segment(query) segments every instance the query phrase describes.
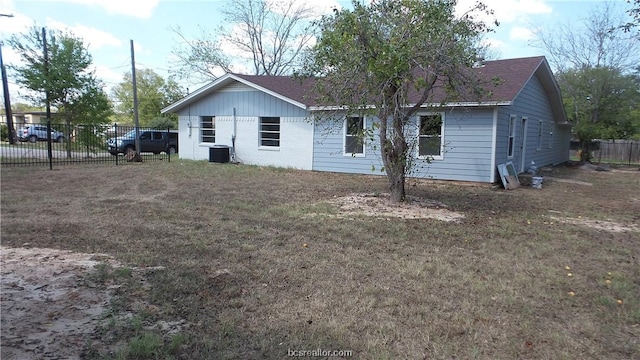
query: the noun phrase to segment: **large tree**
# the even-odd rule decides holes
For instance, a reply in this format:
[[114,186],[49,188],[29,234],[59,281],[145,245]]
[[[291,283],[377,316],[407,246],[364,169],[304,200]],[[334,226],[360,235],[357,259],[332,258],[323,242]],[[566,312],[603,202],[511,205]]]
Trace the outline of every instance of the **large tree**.
[[[473,15],[488,12],[483,4],[479,3],[467,13],[457,16],[454,10],[455,0],[382,0],[366,5],[353,1],[353,9],[336,10],[333,15],[323,17],[319,24],[321,32],[317,45],[313,48],[307,72],[317,78],[317,92],[323,102],[340,105],[347,115],[374,115],[378,120],[379,149],[390,188],[392,202],[402,202],[405,198],[405,179],[411,167],[411,144],[407,141],[412,132],[407,125],[418,110],[432,102],[433,91],[438,87],[443,87],[451,100],[477,100],[482,90],[479,81],[471,68],[478,59],[481,50],[476,46],[482,34],[488,31],[488,26]],[[340,115],[329,114],[334,118]]]
[[574,124],[574,132],[583,140],[581,158],[584,162],[589,160],[591,150],[591,139],[626,139],[635,137],[640,131],[637,127],[638,117],[637,111],[640,105],[640,82],[637,74],[623,74],[620,69],[607,67],[585,67],[577,69],[568,69],[558,73],[557,78],[563,93],[563,98],[568,117]]
[[586,18],[579,24],[561,24],[554,26],[552,31],[538,31],[536,45],[546,50],[550,56],[550,60],[556,69],[556,73],[562,93],[567,113],[574,126],[573,132],[583,146],[580,153],[581,161],[590,161],[592,139],[620,136],[629,131],[628,122],[618,120],[630,117],[633,107],[616,105],[633,103],[632,99],[639,89],[633,87],[635,81],[632,72],[640,63],[640,41],[636,36],[624,30],[625,16],[610,3],[606,3],[591,10]]
[[[154,123],[158,123],[160,118],[171,120],[164,124],[177,123],[177,118],[175,114],[161,115],[161,109],[181,99],[186,93],[174,80],[170,79],[165,80],[162,76],[150,69],[140,69],[136,71],[136,81],[138,101],[138,110],[140,126],[151,127]],[[127,73],[123,75],[123,81],[112,89],[112,96],[116,104],[115,109],[119,121],[125,123],[133,123],[134,114],[133,97],[133,86],[131,73]]]
[[[106,97],[99,82],[92,70],[92,58],[82,40],[71,33],[57,30],[50,30],[46,32],[47,62],[44,54],[45,40],[41,29],[33,27],[26,32],[12,36],[7,42],[20,56],[22,63],[9,67],[14,71],[17,83],[21,85],[29,91],[24,96],[37,106],[44,106],[46,102],[46,96],[48,91],[50,105],[63,114],[66,124],[65,134],[69,136],[71,132],[71,124],[76,123],[95,122],[96,118],[89,116],[82,116],[91,106],[102,107]],[[67,152],[70,157],[71,146],[68,141]]]
[[67,110],[72,116],[72,123],[80,125],[76,127],[75,141],[84,147],[88,157],[90,152],[94,152],[99,149],[104,149],[105,145],[104,139],[100,137],[105,127],[111,120],[111,116],[114,115],[112,103],[101,87],[95,86],[89,86],[78,100],[68,106]]
[[[640,27],[640,0],[627,0],[627,3],[632,6],[626,11],[628,15],[632,18],[628,23],[623,24],[621,28],[626,32],[632,31],[635,28]],[[640,29],[637,33],[638,38],[640,38]]]
[[176,74],[182,77],[196,77],[200,80],[209,80],[217,78],[213,73],[217,70],[230,71],[232,63],[248,67],[246,71],[259,75],[282,75],[289,74],[300,67],[301,52],[309,46],[314,37],[310,25],[310,21],[315,13],[308,4],[295,0],[228,0],[228,4],[221,9],[225,25],[209,31],[202,28],[199,37],[192,39],[188,38],[178,26],[172,30],[180,37],[180,43],[171,51],[177,60]]

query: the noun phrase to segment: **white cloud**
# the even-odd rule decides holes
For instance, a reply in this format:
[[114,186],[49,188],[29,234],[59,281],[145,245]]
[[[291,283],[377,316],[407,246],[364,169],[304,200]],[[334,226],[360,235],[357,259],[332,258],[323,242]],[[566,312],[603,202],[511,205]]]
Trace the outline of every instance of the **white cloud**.
[[535,36],[534,32],[529,28],[522,27],[518,26],[513,26],[515,27],[512,27],[509,33],[509,38],[513,40],[529,40],[534,38]]
[[153,11],[159,3],[159,0],[62,0],[67,2],[86,5],[103,7],[109,14],[122,15],[148,19],[152,16]]
[[2,49],[2,55],[4,64],[15,65],[17,65],[22,64],[22,60],[20,55],[12,48],[7,46],[3,46]]
[[15,7],[12,0],[0,0],[0,14],[7,15],[12,15],[12,17],[4,16],[0,17],[0,33],[5,34],[13,34],[17,33],[22,32],[27,28],[35,24],[32,19],[25,15],[15,12]]
[[123,68],[124,69],[115,70],[112,68],[98,63],[95,67],[95,71],[96,77],[108,84],[118,83],[123,80],[123,74],[128,70]]
[[483,44],[487,45],[491,48],[496,50],[499,51],[507,47],[506,43],[500,40],[493,38],[488,38],[483,41]]
[[91,49],[99,49],[106,46],[122,47],[122,41],[114,36],[110,33],[91,27],[80,24],[76,24],[72,26],[63,23],[52,19],[47,19],[46,23],[47,27],[64,31],[68,31],[83,39],[84,43]]
[[[554,10],[547,4],[547,0],[486,0],[484,2],[489,9],[493,10],[495,19],[501,24],[509,24],[523,21],[531,15],[549,14]],[[456,9],[459,14],[471,9],[478,0],[459,0]],[[488,23],[494,22],[492,18],[488,16],[481,16],[480,19]]]
[[[293,4],[292,8],[295,9],[302,7],[310,9],[313,17],[319,18],[323,15],[331,13],[335,8],[339,9],[343,7],[335,0],[293,0]],[[270,9],[277,13],[284,13],[289,4],[290,4],[291,0],[276,0],[269,2]]]

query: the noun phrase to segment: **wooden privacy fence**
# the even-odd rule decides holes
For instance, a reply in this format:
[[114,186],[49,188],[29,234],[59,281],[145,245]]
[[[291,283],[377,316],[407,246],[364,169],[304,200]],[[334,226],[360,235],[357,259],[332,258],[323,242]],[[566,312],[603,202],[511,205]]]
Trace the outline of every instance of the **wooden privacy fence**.
[[640,163],[640,141],[634,140],[596,140],[599,146],[592,152],[592,160],[595,161],[609,163],[607,162],[621,163],[636,164]]

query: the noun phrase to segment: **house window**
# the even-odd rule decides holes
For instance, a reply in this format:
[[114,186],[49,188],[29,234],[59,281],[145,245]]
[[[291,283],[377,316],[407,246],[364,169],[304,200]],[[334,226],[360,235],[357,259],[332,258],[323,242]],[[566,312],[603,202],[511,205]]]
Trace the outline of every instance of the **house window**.
[[260,146],[271,147],[280,147],[280,117],[261,117],[259,121],[259,142]]
[[537,144],[537,150],[540,150],[542,147],[542,142],[543,126],[543,122],[544,121],[540,120],[538,125]]
[[431,157],[437,159],[442,159],[443,153],[443,118],[442,114],[431,114],[427,115],[423,115],[419,116],[419,131],[418,154],[422,157]]
[[202,116],[200,119],[200,139],[201,143],[215,143],[215,116]]
[[515,130],[515,125],[516,117],[515,115],[511,115],[509,121],[509,128],[508,132],[509,136],[508,141],[508,147],[507,152],[508,158],[512,158],[514,154]]
[[364,138],[363,140],[364,118],[362,117],[347,117],[345,120],[344,155],[364,155]]

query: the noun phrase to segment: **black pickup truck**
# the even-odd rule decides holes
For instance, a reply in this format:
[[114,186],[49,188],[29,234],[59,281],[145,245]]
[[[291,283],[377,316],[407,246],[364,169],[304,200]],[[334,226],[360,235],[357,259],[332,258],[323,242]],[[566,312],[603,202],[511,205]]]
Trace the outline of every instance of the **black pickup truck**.
[[[156,130],[139,130],[140,146],[140,153],[149,152],[156,154],[163,152],[170,154],[174,154],[178,152],[178,135],[177,131]],[[107,140],[108,150],[112,155],[117,155],[119,152],[125,154],[131,151],[136,151],[135,144],[135,129],[134,129],[119,137],[111,138]]]

